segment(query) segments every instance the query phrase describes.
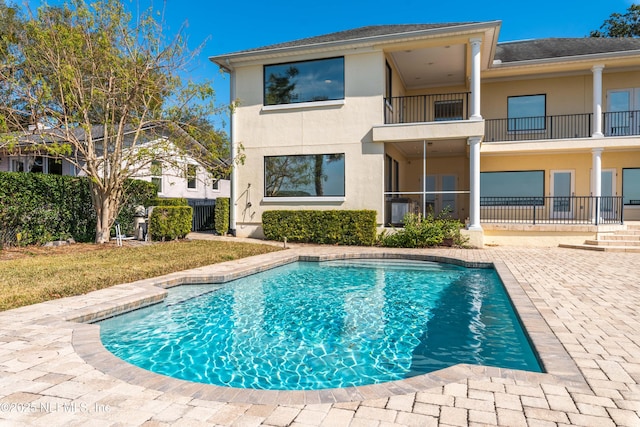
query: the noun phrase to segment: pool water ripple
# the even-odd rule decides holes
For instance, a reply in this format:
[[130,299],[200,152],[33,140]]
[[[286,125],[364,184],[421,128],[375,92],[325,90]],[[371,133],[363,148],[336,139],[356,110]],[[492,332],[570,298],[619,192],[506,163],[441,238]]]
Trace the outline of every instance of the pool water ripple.
[[101,337],[106,348],[122,359],[153,372],[197,382],[245,388],[290,390],[335,388],[379,383],[415,376],[460,363],[480,364],[535,371],[541,370],[515,315],[497,274],[492,269],[469,269],[450,265],[412,261],[357,261],[298,262],[221,285],[192,285],[171,289],[164,303],[101,322]]

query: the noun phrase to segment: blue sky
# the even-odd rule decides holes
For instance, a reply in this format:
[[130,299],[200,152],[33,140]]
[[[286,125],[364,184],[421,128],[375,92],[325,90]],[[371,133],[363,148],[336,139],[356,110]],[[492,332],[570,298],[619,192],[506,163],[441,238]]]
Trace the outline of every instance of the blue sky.
[[[467,0],[407,0],[396,2],[377,0],[345,0],[301,1],[294,3],[251,0],[240,1],[190,0],[125,0],[133,9],[151,2],[158,10],[165,6],[165,17],[170,31],[176,31],[185,23],[190,46],[194,48],[206,41],[206,45],[189,71],[189,76],[196,80],[213,77],[217,102],[222,105],[229,102],[229,82],[207,58],[211,56],[369,25],[423,23],[460,22],[502,20],[502,25],[499,41],[507,41],[551,37],[586,37],[591,30],[597,29],[612,12],[624,13],[634,0],[538,0],[534,1],[500,0],[471,1]],[[40,3],[32,0],[29,4],[36,5]],[[50,0],[54,4],[60,1]]]

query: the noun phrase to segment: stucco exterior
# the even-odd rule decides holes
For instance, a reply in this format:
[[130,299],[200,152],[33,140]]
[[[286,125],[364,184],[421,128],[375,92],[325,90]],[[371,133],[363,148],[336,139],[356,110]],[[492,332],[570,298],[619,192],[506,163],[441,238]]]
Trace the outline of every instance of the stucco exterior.
[[[234,170],[232,190],[232,227],[239,236],[261,236],[261,218],[263,211],[277,209],[375,209],[379,226],[389,225],[393,202],[407,203],[407,209],[425,214],[448,207],[452,215],[469,224],[469,230],[482,232],[481,223],[491,219],[484,216],[480,178],[484,172],[543,171],[544,181],[540,197],[555,197],[552,184],[555,172],[564,171],[572,190],[562,197],[613,197],[622,204],[624,191],[639,191],[623,180],[624,170],[640,170],[640,117],[640,83],[640,41],[553,39],[499,44],[497,39],[501,23],[497,22],[433,25],[368,27],[210,58],[231,76],[232,102],[237,103],[231,126],[233,144],[245,157],[245,162]],[[265,159],[271,156],[314,155],[344,153],[344,197],[269,197],[265,192]],[[266,105],[266,66],[344,57],[344,97],[326,101]],[[543,100],[542,113],[536,113],[537,127],[530,129],[513,118],[526,117],[509,110],[511,103],[536,99]],[[628,219],[640,219],[640,208],[625,198],[618,213]],[[631,100],[626,110],[611,101],[618,90],[630,94]],[[600,173],[611,177],[611,188],[602,189]],[[592,232],[588,227],[573,232],[575,236]]]

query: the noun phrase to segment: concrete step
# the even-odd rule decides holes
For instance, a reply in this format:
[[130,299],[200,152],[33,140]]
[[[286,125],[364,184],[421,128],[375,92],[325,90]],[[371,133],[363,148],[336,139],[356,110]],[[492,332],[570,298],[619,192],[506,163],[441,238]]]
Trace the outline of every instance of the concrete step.
[[628,232],[617,234],[605,234],[600,236],[599,240],[614,241],[624,240],[633,241],[640,241],[640,233],[638,234],[628,234]]
[[585,240],[585,244],[589,245],[604,246],[636,246],[640,247],[640,240]]
[[604,252],[621,252],[640,253],[640,247],[636,246],[600,246],[584,244],[560,244],[559,247],[564,248],[586,250]]

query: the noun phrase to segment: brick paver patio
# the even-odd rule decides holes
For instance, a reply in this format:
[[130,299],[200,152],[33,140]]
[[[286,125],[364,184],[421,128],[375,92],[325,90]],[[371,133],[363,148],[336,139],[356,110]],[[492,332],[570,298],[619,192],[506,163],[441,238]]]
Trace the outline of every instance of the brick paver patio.
[[[0,313],[0,425],[85,426],[182,426],[228,425],[241,426],[453,426],[478,425],[527,426],[640,426],[640,254],[587,252],[556,248],[489,248],[481,250],[436,249],[391,251],[377,248],[302,247],[171,275],[162,278],[122,285],[81,296],[53,301]],[[385,385],[312,392],[271,392],[228,389],[172,379],[137,369],[107,353],[99,342],[98,326],[80,323],[162,299],[164,291],[153,283],[175,284],[180,282],[219,281],[282,263],[300,255],[312,256],[399,255],[449,257],[473,263],[496,263],[517,305],[525,308],[520,312],[550,374],[536,374],[493,368],[462,365],[428,375]]]

